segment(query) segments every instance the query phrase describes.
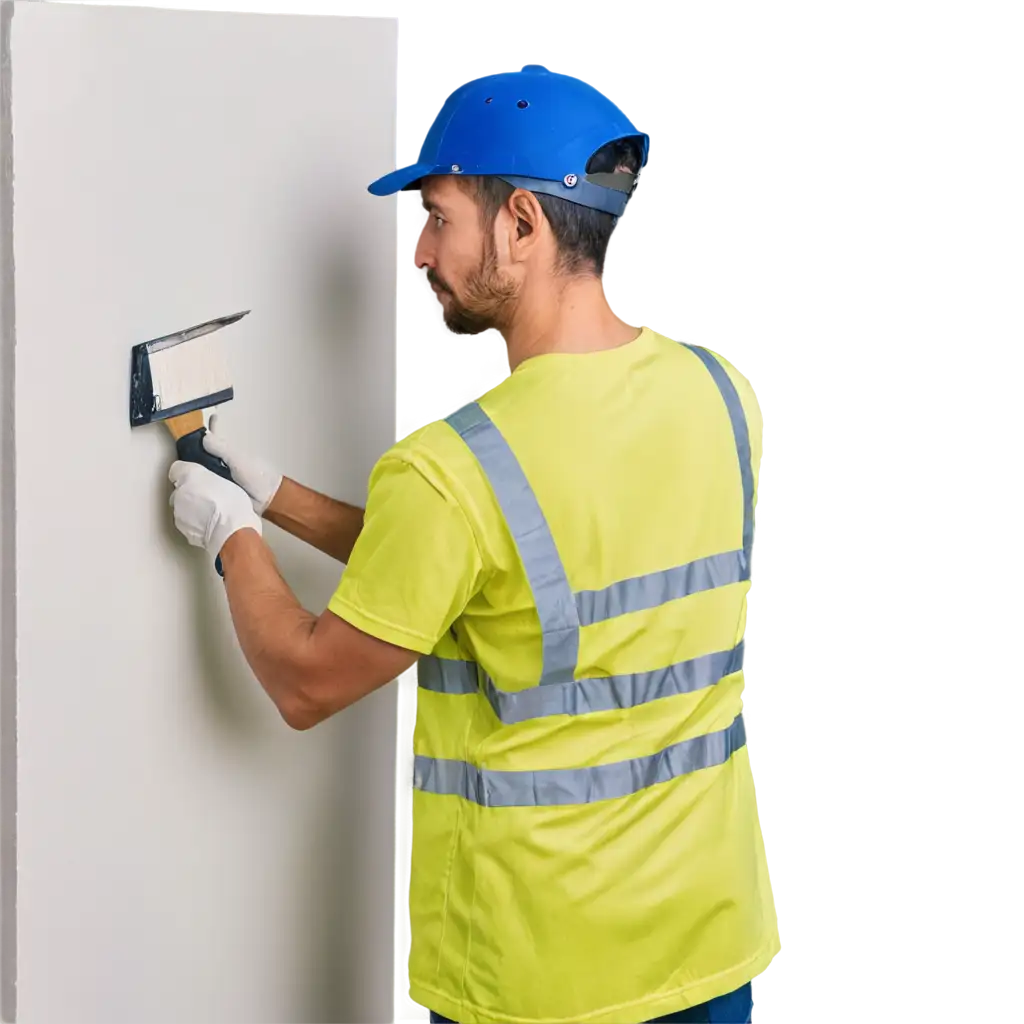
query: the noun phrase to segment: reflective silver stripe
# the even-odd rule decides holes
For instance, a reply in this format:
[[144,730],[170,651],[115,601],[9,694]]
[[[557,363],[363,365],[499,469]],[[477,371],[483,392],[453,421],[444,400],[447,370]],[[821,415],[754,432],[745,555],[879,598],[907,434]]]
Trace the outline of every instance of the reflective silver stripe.
[[449,694],[465,694],[476,693],[479,689],[476,663],[472,661],[445,659],[430,655],[419,657],[417,664],[418,686],[435,692]]
[[684,565],[618,582],[600,590],[576,592],[575,597],[581,625],[589,625],[631,612],[650,608],[693,594],[749,579],[749,562],[741,549],[706,557]]
[[[520,691],[501,691],[489,677],[485,677],[484,692],[496,715],[504,725],[555,715],[579,715],[600,711],[628,709],[659,699],[707,688],[742,669],[744,646],[742,640],[735,648],[699,657],[647,672],[581,679],[543,687],[533,687]],[[457,695],[476,693],[479,688],[476,662],[426,656],[419,659],[419,685],[434,692]]]
[[732,424],[737,450],[741,475],[744,505],[743,540],[743,549],[748,573],[752,548],[753,532],[753,473],[748,428],[742,404],[734,385],[723,366],[710,352],[699,346],[685,344],[683,345],[700,358],[716,382],[727,408]]
[[531,588],[541,625],[543,649],[543,666],[540,685],[548,685],[572,680],[576,664],[579,644],[579,623],[575,601],[558,552],[543,513],[515,455],[498,429],[476,402],[467,405],[447,418],[447,422],[456,430],[477,458],[491,485],[517,547]]
[[436,759],[417,754],[414,763],[414,788],[431,794],[457,796],[486,807],[537,806],[558,806],[589,803],[623,797],[699,770],[723,764],[747,742],[741,714],[726,729],[680,742],[651,755],[614,763],[585,768],[526,771],[501,771],[481,768],[461,761]]
[[582,679],[546,687],[532,687],[518,692],[499,690],[488,676],[485,680],[485,694],[496,715],[503,724],[514,724],[533,719],[555,715],[578,715],[602,711],[628,709],[660,699],[707,688],[716,684],[726,677],[741,670],[743,662],[743,642],[734,648],[678,663],[660,669],[639,673]]

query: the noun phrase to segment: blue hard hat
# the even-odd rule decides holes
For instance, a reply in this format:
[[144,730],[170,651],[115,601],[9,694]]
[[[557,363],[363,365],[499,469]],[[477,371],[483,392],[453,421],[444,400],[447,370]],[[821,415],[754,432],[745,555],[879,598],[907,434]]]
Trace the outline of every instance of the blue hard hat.
[[469,82],[450,95],[430,129],[416,163],[383,176],[367,187],[372,194],[382,196],[416,188],[424,176],[456,174],[497,176],[516,187],[552,195],[620,217],[637,182],[629,176],[630,188],[619,188],[619,177],[607,174],[587,175],[587,162],[594,153],[608,143],[630,137],[638,139],[642,150],[641,167],[647,164],[649,137],[638,131],[624,114],[596,89],[575,78],[550,72],[540,65],[527,65],[519,72],[492,75]]

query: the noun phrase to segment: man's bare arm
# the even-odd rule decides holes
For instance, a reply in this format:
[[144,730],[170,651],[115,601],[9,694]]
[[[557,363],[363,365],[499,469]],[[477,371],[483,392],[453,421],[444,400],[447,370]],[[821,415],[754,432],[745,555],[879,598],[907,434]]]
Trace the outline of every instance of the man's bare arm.
[[305,610],[282,578],[269,548],[255,530],[243,529],[230,536],[221,551],[229,607],[242,651],[252,670],[286,722],[295,729],[307,730],[392,680],[414,664],[420,655],[365,634],[328,610],[318,617]]
[[265,519],[341,562],[347,563],[364,522],[364,509],[331,498],[286,477],[263,515]]
[[326,496],[285,477],[274,466],[236,447],[221,433],[218,414],[214,414],[203,442],[207,451],[223,460],[230,470],[233,481],[250,496],[255,511],[277,526],[346,564],[363,525],[364,510]]

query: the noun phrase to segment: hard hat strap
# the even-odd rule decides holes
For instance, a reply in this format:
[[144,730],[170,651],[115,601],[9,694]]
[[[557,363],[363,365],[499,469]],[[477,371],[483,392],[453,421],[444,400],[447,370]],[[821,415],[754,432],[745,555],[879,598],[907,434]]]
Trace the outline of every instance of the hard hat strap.
[[594,208],[618,217],[622,215],[631,194],[614,188],[609,188],[594,184],[584,178],[567,175],[575,181],[571,186],[562,181],[557,181],[501,174],[496,176],[515,187],[555,196],[588,207]]

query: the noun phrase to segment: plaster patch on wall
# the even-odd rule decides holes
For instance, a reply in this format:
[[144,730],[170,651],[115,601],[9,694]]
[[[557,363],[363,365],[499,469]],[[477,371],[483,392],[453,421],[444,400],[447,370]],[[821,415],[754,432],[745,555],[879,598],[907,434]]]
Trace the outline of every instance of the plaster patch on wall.
[[16,809],[17,787],[16,685],[15,516],[14,376],[15,342],[13,239],[13,137],[11,91],[11,35],[14,5],[11,1],[0,4],[0,1015],[6,1022],[16,1019]]

